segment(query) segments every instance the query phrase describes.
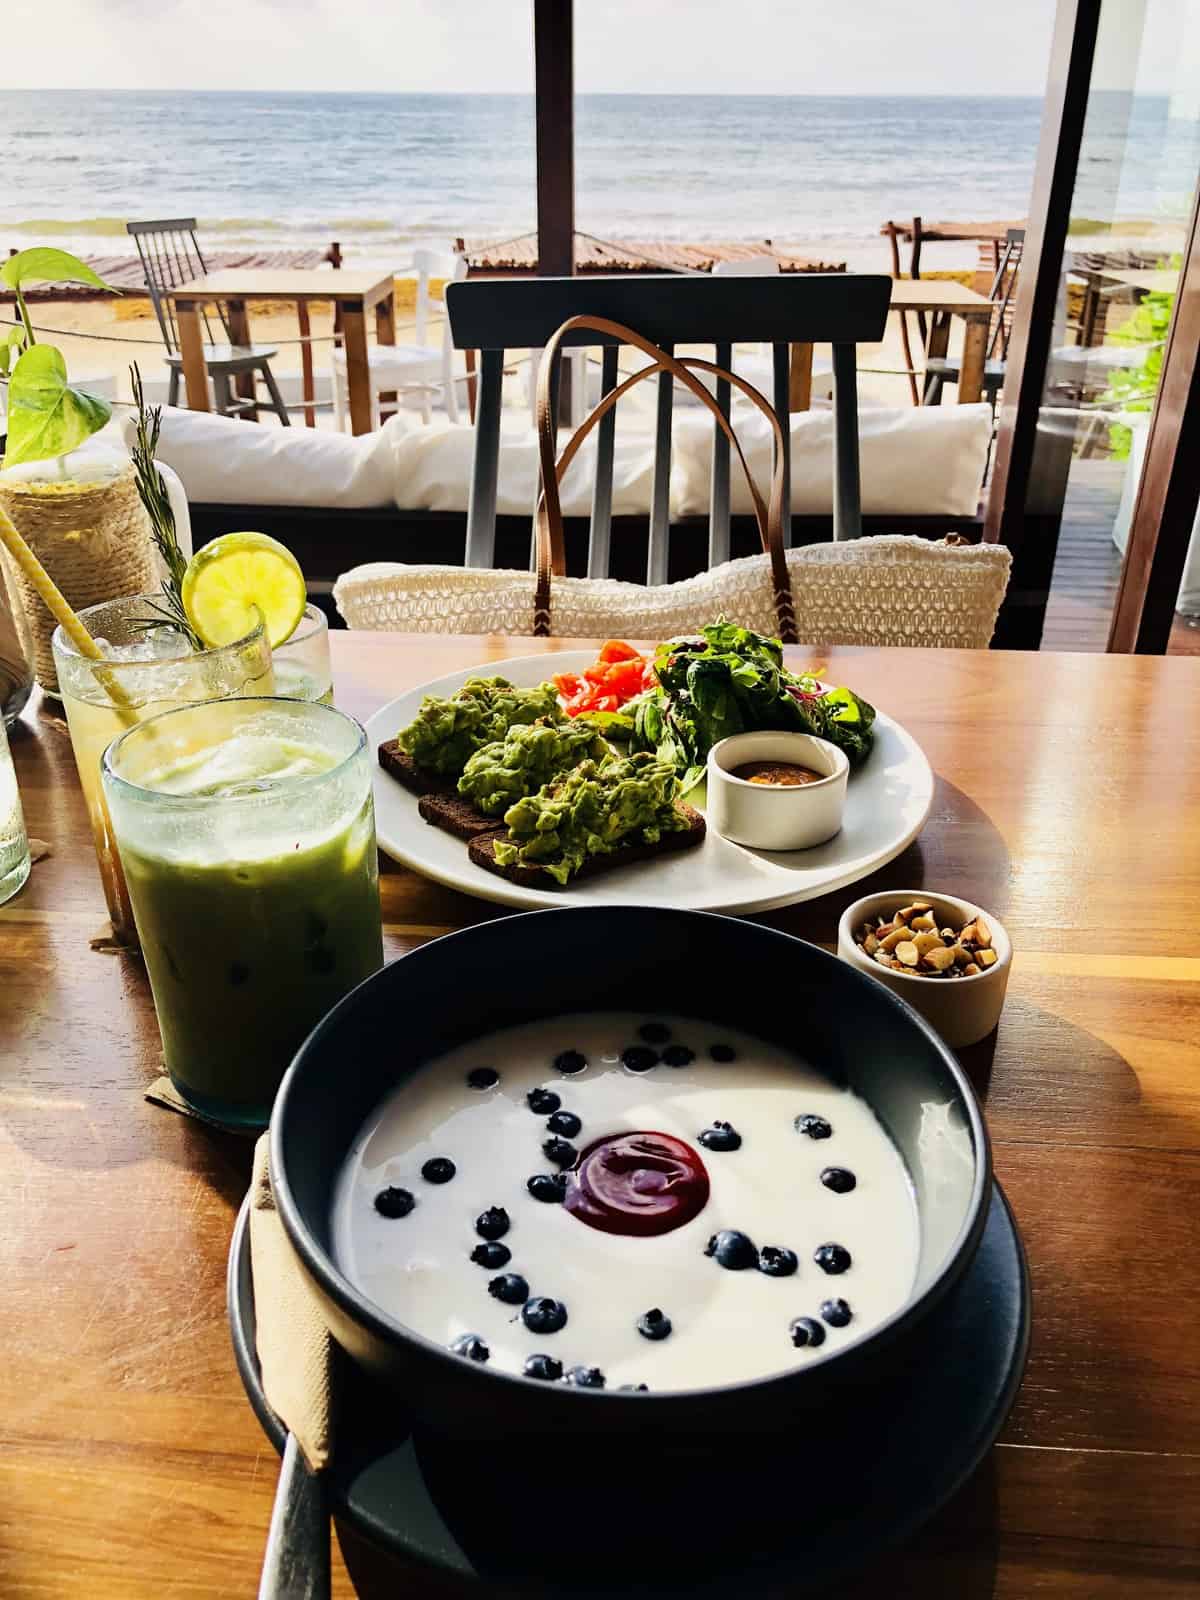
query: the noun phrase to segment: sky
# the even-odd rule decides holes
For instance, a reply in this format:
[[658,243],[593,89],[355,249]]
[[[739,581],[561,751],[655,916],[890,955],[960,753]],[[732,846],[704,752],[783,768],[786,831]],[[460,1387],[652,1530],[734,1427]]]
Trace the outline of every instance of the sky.
[[[54,88],[527,92],[533,87],[531,0],[49,0],[6,0],[2,47],[10,86]],[[575,0],[577,92],[1043,94],[1055,0],[788,0]],[[1149,0],[1152,19],[1138,76],[1142,90],[1171,87],[1176,40],[1169,20],[1187,0]],[[1099,73],[1126,88],[1144,0],[1114,0],[1105,7],[1109,35]]]

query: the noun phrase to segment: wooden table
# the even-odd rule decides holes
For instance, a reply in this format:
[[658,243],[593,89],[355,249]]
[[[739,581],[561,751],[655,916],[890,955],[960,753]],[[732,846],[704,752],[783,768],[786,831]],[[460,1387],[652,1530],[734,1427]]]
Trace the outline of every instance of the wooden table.
[[[1033,1350],[1023,1389],[999,1445],[968,1487],[909,1547],[838,1593],[859,1600],[940,1595],[959,1600],[1181,1600],[1200,1591],[1200,934],[1200,662],[1174,658],[842,650],[799,654],[899,716],[924,746],[939,777],[933,812],[917,843],[862,887],[931,887],[973,898],[1005,920],[1017,953],[999,1036],[962,1056],[986,1106],[999,1175],[1025,1235],[1034,1286]],[[154,1600],[254,1595],[277,1463],[245,1401],[230,1351],[222,1298],[227,1242],[248,1177],[248,1144],[146,1104],[141,1091],[157,1070],[158,1041],[145,977],[137,961],[88,950],[104,910],[67,737],[54,719],[31,712],[12,742],[30,830],[53,847],[20,895],[0,912],[0,1172],[5,1200],[0,1309],[0,1593],[22,1599]],[[337,701],[360,716],[419,681],[483,659],[556,648],[552,642],[334,634]],[[386,945],[391,956],[498,910],[391,868],[382,876]],[[763,919],[829,946],[854,888]],[[347,1552],[364,1596],[430,1595],[430,1585],[386,1578],[352,1540]],[[353,1592],[339,1561],[335,1593]]]
[[209,411],[208,384],[201,311],[205,304],[219,301],[224,304],[233,344],[248,345],[251,341],[246,305],[249,300],[291,302],[300,307],[302,332],[307,324],[307,306],[314,301],[333,301],[345,348],[350,418],[353,434],[369,433],[372,423],[366,324],[367,314],[374,309],[378,343],[395,344],[394,276],[352,271],[230,269],[208,273],[168,292],[177,314],[187,400],[190,409]]
[[975,403],[982,398],[985,358],[993,306],[987,297],[954,280],[918,279],[894,279],[890,309],[903,315],[910,312],[927,315],[931,318],[925,352],[927,360],[947,355],[951,319],[957,317],[964,322],[964,334],[957,388],[958,404]]

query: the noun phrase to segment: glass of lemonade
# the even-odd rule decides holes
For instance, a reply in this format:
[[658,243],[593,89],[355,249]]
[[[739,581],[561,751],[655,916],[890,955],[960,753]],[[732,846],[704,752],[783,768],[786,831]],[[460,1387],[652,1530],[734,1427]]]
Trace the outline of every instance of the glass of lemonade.
[[116,941],[136,947],[136,931],[101,789],[100,758],[108,743],[134,725],[174,706],[231,696],[272,694],[274,689],[270,647],[261,620],[246,637],[225,647],[197,652],[189,648],[186,636],[171,627],[145,627],[146,619],[158,616],[158,596],[131,596],[88,608],[79,614],[88,631],[101,643],[107,659],[101,663],[80,655],[60,626],[53,635],[52,645],[60,688],[81,783],[93,832],[101,878]]
[[329,705],[276,698],[238,698],[191,706],[164,713],[129,730],[106,750],[102,764],[104,789],[153,993],[168,1073],[180,1095],[206,1114],[239,1126],[264,1126],[282,1075],[308,1032],[335,1002],[382,965],[382,939],[369,750],[363,729]]
[[306,605],[302,620],[292,635],[273,651],[276,695],[302,700],[333,704],[332,673],[329,645],[328,622],[323,612],[310,602]]

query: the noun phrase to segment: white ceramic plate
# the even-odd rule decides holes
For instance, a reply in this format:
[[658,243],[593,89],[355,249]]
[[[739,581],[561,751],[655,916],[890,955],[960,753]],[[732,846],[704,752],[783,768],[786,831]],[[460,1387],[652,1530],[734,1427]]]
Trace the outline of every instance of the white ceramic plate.
[[[805,851],[768,853],[753,850],[724,841],[711,828],[699,848],[617,869],[562,889],[536,890],[519,886],[472,864],[463,841],[425,823],[418,813],[417,798],[376,765],[374,788],[379,846],[394,860],[446,885],[486,900],[528,909],[577,904],[640,904],[743,913],[762,911],[805,900],[854,883],[900,853],[918,834],[929,812],[933,795],[933,773],[919,745],[899,724],[880,712],[874,725],[875,747],[863,768],[851,774],[842,830],[831,842]],[[594,660],[594,651],[575,651],[490,662],[451,674],[409,691],[377,711],[365,725],[372,753],[415,717],[423,695],[449,696],[473,675],[502,676],[521,687],[533,687],[559,672],[580,671]],[[689,802],[704,810],[703,786],[688,795]]]

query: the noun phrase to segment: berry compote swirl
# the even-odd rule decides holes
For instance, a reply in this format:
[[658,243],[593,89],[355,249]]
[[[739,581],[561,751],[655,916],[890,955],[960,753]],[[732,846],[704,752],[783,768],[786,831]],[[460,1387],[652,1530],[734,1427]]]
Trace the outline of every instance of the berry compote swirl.
[[711,1184],[699,1154],[684,1141],[658,1131],[622,1132],[599,1139],[582,1152],[574,1168],[568,1174],[563,1206],[580,1221],[607,1233],[632,1236],[655,1236],[670,1232],[695,1218],[707,1203]]

